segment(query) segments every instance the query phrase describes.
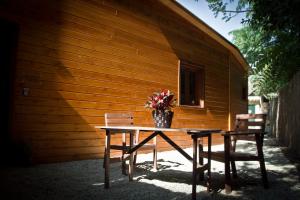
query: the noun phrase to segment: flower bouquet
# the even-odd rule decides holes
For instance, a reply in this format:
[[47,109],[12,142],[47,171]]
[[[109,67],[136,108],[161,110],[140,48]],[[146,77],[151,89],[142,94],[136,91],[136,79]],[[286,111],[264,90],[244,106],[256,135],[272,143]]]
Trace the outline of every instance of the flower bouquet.
[[159,92],[154,92],[153,95],[149,96],[145,106],[147,108],[153,109],[152,113],[156,127],[165,128],[170,128],[172,120],[173,114],[174,113],[170,110],[176,105],[176,99],[174,98],[174,94],[169,91],[171,90],[163,90]]

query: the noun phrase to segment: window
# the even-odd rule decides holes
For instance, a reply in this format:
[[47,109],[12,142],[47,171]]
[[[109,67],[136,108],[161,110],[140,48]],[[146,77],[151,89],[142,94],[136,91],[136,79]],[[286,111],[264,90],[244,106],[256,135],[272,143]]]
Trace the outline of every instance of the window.
[[204,83],[205,78],[204,73],[204,69],[201,65],[195,64],[190,63],[185,61],[180,61],[179,66],[179,105],[184,106],[193,106],[201,108],[204,108],[204,88],[205,90]]

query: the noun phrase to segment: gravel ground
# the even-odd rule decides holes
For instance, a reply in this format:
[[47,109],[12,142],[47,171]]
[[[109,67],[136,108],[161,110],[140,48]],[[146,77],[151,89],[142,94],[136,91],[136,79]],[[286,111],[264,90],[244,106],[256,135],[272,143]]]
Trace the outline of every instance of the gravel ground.
[[[153,199],[158,200],[181,199],[191,199],[191,175],[192,165],[185,158],[175,151],[158,153],[158,164],[159,168],[158,172],[151,171],[152,166],[151,161],[152,154],[138,155],[138,163],[134,175],[134,181],[129,182],[128,177],[121,174],[120,163],[115,163],[111,165],[111,188],[107,190],[104,187],[104,171],[102,167],[103,160],[89,160],[40,165],[26,168],[17,168],[1,169],[0,174],[1,178],[0,193],[1,191],[0,199],[46,199],[73,199],[101,200],[112,199]],[[266,139],[264,150],[270,185],[270,189],[263,189],[260,178],[260,172],[258,163],[254,162],[243,162],[237,163],[238,174],[238,178],[234,180],[234,190],[230,195],[224,194],[224,164],[212,161],[212,183],[213,191],[208,193],[202,182],[197,188],[197,199],[266,199],[275,200],[300,199],[300,188],[299,177],[295,165],[290,163],[284,156],[281,150],[271,139]],[[245,151],[253,151],[255,147],[247,143],[242,143],[238,145]],[[222,149],[222,145],[213,146],[213,150]],[[191,149],[186,149],[187,152],[191,153]]]

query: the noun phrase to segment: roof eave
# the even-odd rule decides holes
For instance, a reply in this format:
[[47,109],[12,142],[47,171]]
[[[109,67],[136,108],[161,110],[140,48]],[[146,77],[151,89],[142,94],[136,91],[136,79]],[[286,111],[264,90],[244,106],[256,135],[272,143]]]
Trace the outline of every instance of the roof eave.
[[164,0],[160,0],[158,1],[185,19],[205,33],[212,37],[212,38],[231,52],[233,56],[234,56],[248,73],[249,65],[237,47],[217,32],[203,21],[196,16],[180,4],[174,0],[170,0],[168,1]]

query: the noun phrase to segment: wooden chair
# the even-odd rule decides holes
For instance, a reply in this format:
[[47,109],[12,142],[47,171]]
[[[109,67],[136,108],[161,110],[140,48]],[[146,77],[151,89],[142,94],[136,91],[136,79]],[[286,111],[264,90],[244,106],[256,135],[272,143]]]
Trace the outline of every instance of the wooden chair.
[[[266,114],[238,114],[236,116],[235,129],[232,131],[228,131],[223,134],[224,138],[224,151],[211,152],[211,159],[214,160],[225,163],[225,169],[228,172],[225,171],[225,175],[228,174],[225,178],[225,188],[226,192],[230,192],[231,190],[230,165],[231,163],[233,177],[236,178],[237,174],[235,162],[238,161],[258,161],[260,165],[261,174],[264,187],[267,188],[269,187],[263,152],[263,142],[265,131]],[[251,141],[255,142],[257,151],[256,154],[251,153],[247,152],[239,152],[236,148],[236,144],[238,140],[242,140]],[[199,159],[207,158],[208,154],[201,149],[202,147],[199,146],[200,157]]]
[[[129,145],[126,144],[126,133],[124,132],[115,132],[111,134],[122,134],[122,145],[112,145],[111,144],[110,149],[121,150],[122,154],[121,158],[109,158],[113,161],[117,160],[121,160],[122,164],[122,173],[126,175],[126,160],[125,156],[127,151],[139,143],[139,131],[136,132],[132,134],[134,134],[133,144],[131,148],[129,143]],[[133,115],[130,113],[105,113],[105,125],[108,126],[132,126],[133,124]],[[147,150],[153,150],[153,169],[157,171],[157,151],[156,138],[157,137],[153,138],[153,144],[147,144],[143,145],[140,149]],[[134,156],[133,162],[134,166],[136,164],[137,156],[137,151]],[[105,162],[104,161],[103,166],[104,167],[105,166]],[[126,157],[129,158],[131,157]]]

